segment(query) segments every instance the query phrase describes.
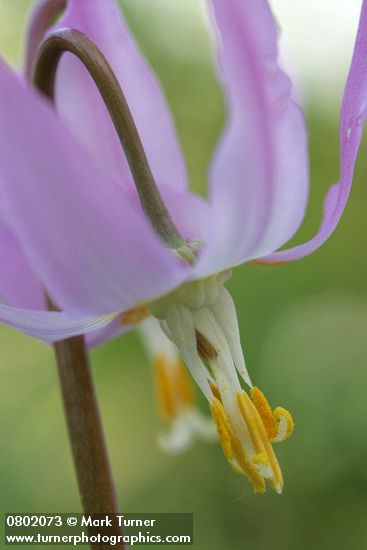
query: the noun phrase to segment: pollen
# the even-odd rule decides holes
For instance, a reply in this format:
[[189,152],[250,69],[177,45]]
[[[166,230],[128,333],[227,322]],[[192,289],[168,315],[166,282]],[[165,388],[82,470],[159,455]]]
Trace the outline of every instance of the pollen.
[[255,493],[261,493],[265,492],[265,484],[262,476],[256,463],[248,458],[244,451],[239,438],[236,434],[227,415],[221,402],[215,396],[211,404],[211,411],[216,424],[223,452],[229,462],[236,473],[240,473],[247,476],[253,484]]
[[249,431],[257,456],[262,455],[265,457],[264,463],[270,465],[268,470],[266,473],[261,467],[259,469],[263,476],[267,478],[269,482],[275,489],[279,493],[281,493],[283,486],[283,476],[264,425],[261,417],[254,404],[244,390],[237,394],[238,405],[243,419]]
[[289,438],[293,433],[295,424],[292,416],[290,412],[282,407],[277,407],[273,412],[274,417],[277,421],[277,434],[273,442],[281,442]]
[[195,394],[185,365],[182,361],[170,358],[160,353],[154,360],[155,374],[155,384],[157,399],[162,416],[168,420],[172,420],[177,417],[178,413],[184,409],[193,405],[195,401]]
[[266,397],[257,387],[251,388],[251,398],[260,416],[270,441],[275,442],[281,442],[289,438],[292,434],[294,430],[294,422],[291,413],[282,407],[278,407],[272,410]]
[[270,466],[268,461],[264,453],[258,453],[253,459],[254,464],[255,464],[268,467]]
[[258,387],[253,387],[250,392],[252,400],[261,418],[268,436],[271,441],[276,437],[277,433],[277,422],[268,401],[262,391]]
[[232,445],[233,435],[233,431],[223,407],[220,401],[215,397],[211,405],[211,411],[216,424],[222,448],[224,454],[227,459],[231,459],[233,455],[233,449]]

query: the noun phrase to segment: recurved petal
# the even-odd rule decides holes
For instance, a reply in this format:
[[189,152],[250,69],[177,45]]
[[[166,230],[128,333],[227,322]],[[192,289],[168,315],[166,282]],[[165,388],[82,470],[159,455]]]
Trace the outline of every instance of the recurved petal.
[[128,309],[141,302],[162,295],[179,284],[186,276],[189,268],[178,262],[159,240],[142,214],[141,208],[136,208],[125,188],[117,185],[101,171],[100,166],[82,147],[57,117],[48,103],[34,92],[26,89],[9,69],[0,63],[0,195],[14,232],[26,253],[32,267],[37,272],[54,302],[63,310],[78,315],[91,315]]
[[42,340],[46,342],[53,342],[63,340],[70,337],[83,334],[100,329],[111,322],[116,317],[113,314],[79,318],[74,318],[63,312],[59,312],[37,311],[11,307],[0,303],[0,323],[4,323],[13,328],[25,334]]
[[211,198],[215,214],[215,231],[199,267],[201,273],[237,264],[275,249],[290,238],[298,227],[304,214],[308,190],[308,162],[306,136],[302,115],[291,98],[291,85],[288,78],[278,65],[277,36],[276,26],[266,0],[225,0],[211,0],[214,21],[218,30],[219,70],[227,102],[228,120],[211,168]]
[[345,208],[350,192],[353,178],[355,163],[361,140],[363,128],[367,115],[367,0],[363,0],[358,31],[351,65],[345,88],[341,111],[340,126],[340,182],[330,187],[324,202],[324,210],[322,222],[316,236],[309,241],[298,246],[271,254],[261,259],[261,263],[285,262],[297,260],[310,254],[317,249],[330,237],[337,225]]
[[41,310],[45,308],[45,301],[44,294],[41,283],[31,268],[18,241],[9,226],[3,218],[0,209],[0,252],[1,256],[0,269],[0,300],[11,306],[18,307]]
[[[142,54],[129,29],[115,0],[68,0],[66,13],[53,29],[68,27],[76,29],[84,33],[97,44],[107,59],[119,81],[128,103],[141,138],[154,175],[157,181],[183,189],[187,186],[186,170],[170,112],[163,93],[155,76]],[[122,181],[132,181],[130,171],[106,109],[91,79],[80,62],[66,53],[58,69],[57,88],[57,106],[60,113],[66,120],[76,135],[90,150],[110,174]]]

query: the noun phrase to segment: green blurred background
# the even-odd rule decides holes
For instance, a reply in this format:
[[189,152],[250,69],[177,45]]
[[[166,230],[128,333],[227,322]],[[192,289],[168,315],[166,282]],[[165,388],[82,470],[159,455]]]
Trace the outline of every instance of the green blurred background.
[[[155,437],[162,425],[155,408],[150,370],[135,333],[110,343],[92,353],[93,368],[110,453],[121,505],[125,512],[182,511],[195,513],[195,547],[201,550],[336,549],[367,549],[367,411],[367,252],[366,248],[367,160],[362,147],[351,198],[338,229],[322,249],[307,259],[282,267],[246,266],[236,269],[228,286],[236,302],[248,366],[253,379],[265,392],[274,406],[280,404],[292,410],[297,425],[294,437],[276,449],[286,480],[284,494],[254,495],[244,479],[233,474],[217,445],[198,445],[181,457],[166,457],[156,446]],[[52,352],[42,344],[0,326],[0,424],[1,440],[0,463],[0,499],[2,512],[73,511],[80,510]],[[123,0],[127,18],[165,88],[188,162],[193,188],[204,193],[207,166],[224,119],[223,102],[211,68],[208,41],[199,11],[191,0],[169,2],[162,0]],[[318,100],[318,78],[305,83],[306,115],[310,133],[311,201],[305,222],[296,238],[299,242],[313,234],[320,219],[324,192],[338,178],[338,86],[329,102]],[[20,64],[26,17],[32,4],[31,0],[0,0],[0,52],[13,64]]]

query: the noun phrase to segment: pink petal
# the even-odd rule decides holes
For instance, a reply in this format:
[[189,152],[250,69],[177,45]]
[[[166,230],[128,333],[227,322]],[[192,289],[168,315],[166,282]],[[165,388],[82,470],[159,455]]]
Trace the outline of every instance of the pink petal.
[[123,326],[121,315],[111,321],[110,316],[99,318],[78,320],[70,318],[66,315],[53,313],[44,315],[42,311],[47,309],[44,289],[40,281],[32,270],[14,234],[2,218],[0,224],[0,248],[2,256],[2,261],[0,265],[0,299],[8,305],[0,304],[0,321],[28,335],[36,337],[48,343],[79,334],[86,334],[86,340],[90,347],[95,347],[131,329],[135,325]]
[[9,226],[5,221],[0,212],[0,249],[1,253],[0,274],[0,301],[6,302],[10,306],[41,310],[45,308],[45,301],[44,294],[41,283],[30,267],[28,262],[18,241]]
[[200,273],[222,269],[274,250],[291,237],[298,227],[304,214],[308,190],[308,161],[305,129],[300,111],[291,99],[291,86],[288,78],[277,64],[277,38],[276,27],[266,0],[212,0],[214,18],[218,28],[219,40],[220,71],[227,98],[228,112],[228,121],[211,169],[211,195],[216,221],[216,229],[198,268]]
[[57,312],[35,311],[16,308],[0,304],[0,322],[4,323],[13,328],[25,334],[42,340],[49,343],[62,340],[70,337],[94,331],[103,326],[111,322],[111,315],[97,316],[86,318],[73,318],[62,312]]
[[52,299],[62,310],[79,315],[91,315],[128,309],[138,302],[149,300],[174,288],[187,277],[188,267],[183,265],[165,248],[143,216],[140,208],[136,208],[127,190],[111,181],[96,162],[77,142],[56,116],[47,102],[21,85],[17,77],[0,63],[0,196],[16,237],[20,240],[32,267],[39,275]]
[[[114,0],[69,0],[66,13],[53,29],[71,27],[84,33],[97,44],[109,62],[119,81],[130,108],[141,138],[154,175],[157,181],[183,189],[187,186],[186,171],[172,119],[160,86],[129,30]],[[57,82],[57,104],[59,112],[68,122],[73,131],[113,177],[125,182],[132,182],[130,171],[106,109],[91,79],[81,63],[66,53],[60,64]]]
[[345,88],[341,112],[340,127],[340,183],[333,186],[329,189],[324,204],[324,216],[317,235],[308,242],[286,250],[273,253],[261,259],[261,262],[268,263],[288,262],[307,256],[320,247],[330,236],[338,224],[348,199],[352,183],[355,163],[361,140],[363,128],[367,115],[367,0],[363,0],[361,14],[354,52],[348,77]]

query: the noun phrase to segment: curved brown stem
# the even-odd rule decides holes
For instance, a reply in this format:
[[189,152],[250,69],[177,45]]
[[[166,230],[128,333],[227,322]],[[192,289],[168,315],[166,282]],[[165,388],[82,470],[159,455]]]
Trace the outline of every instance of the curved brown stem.
[[[42,44],[38,52],[33,75],[33,81],[36,87],[47,97],[54,100],[56,74],[59,61],[65,52],[69,52],[75,55],[86,67],[94,81],[106,105],[126,156],[137,190],[143,210],[157,233],[168,246],[181,252],[185,247],[186,243],[174,223],[162,199],[152,173],[134,121],[119,83],[107,61],[99,49],[89,38],[79,31],[68,29],[62,29],[51,34]],[[184,258],[189,254],[184,249]]]
[[[83,337],[79,336],[54,344],[55,353],[64,407],[82,506],[85,514],[120,514],[119,508],[106,446],[85,342]],[[28,32],[25,67],[27,78],[31,80],[36,52],[48,28],[52,24],[53,20],[66,6],[66,0],[42,0],[36,7],[33,12]],[[108,534],[118,537],[124,535],[123,530],[114,523]],[[106,550],[111,546],[107,544],[92,544],[91,548]],[[122,550],[126,550],[128,546],[122,543],[115,546]],[[56,309],[51,301],[47,298],[50,310]]]
[[38,48],[44,38],[45,33],[52,24],[55,18],[65,9],[68,0],[41,0],[34,8],[32,11],[28,28],[26,41],[25,60],[25,71],[28,81],[31,81],[33,69],[33,65]]

